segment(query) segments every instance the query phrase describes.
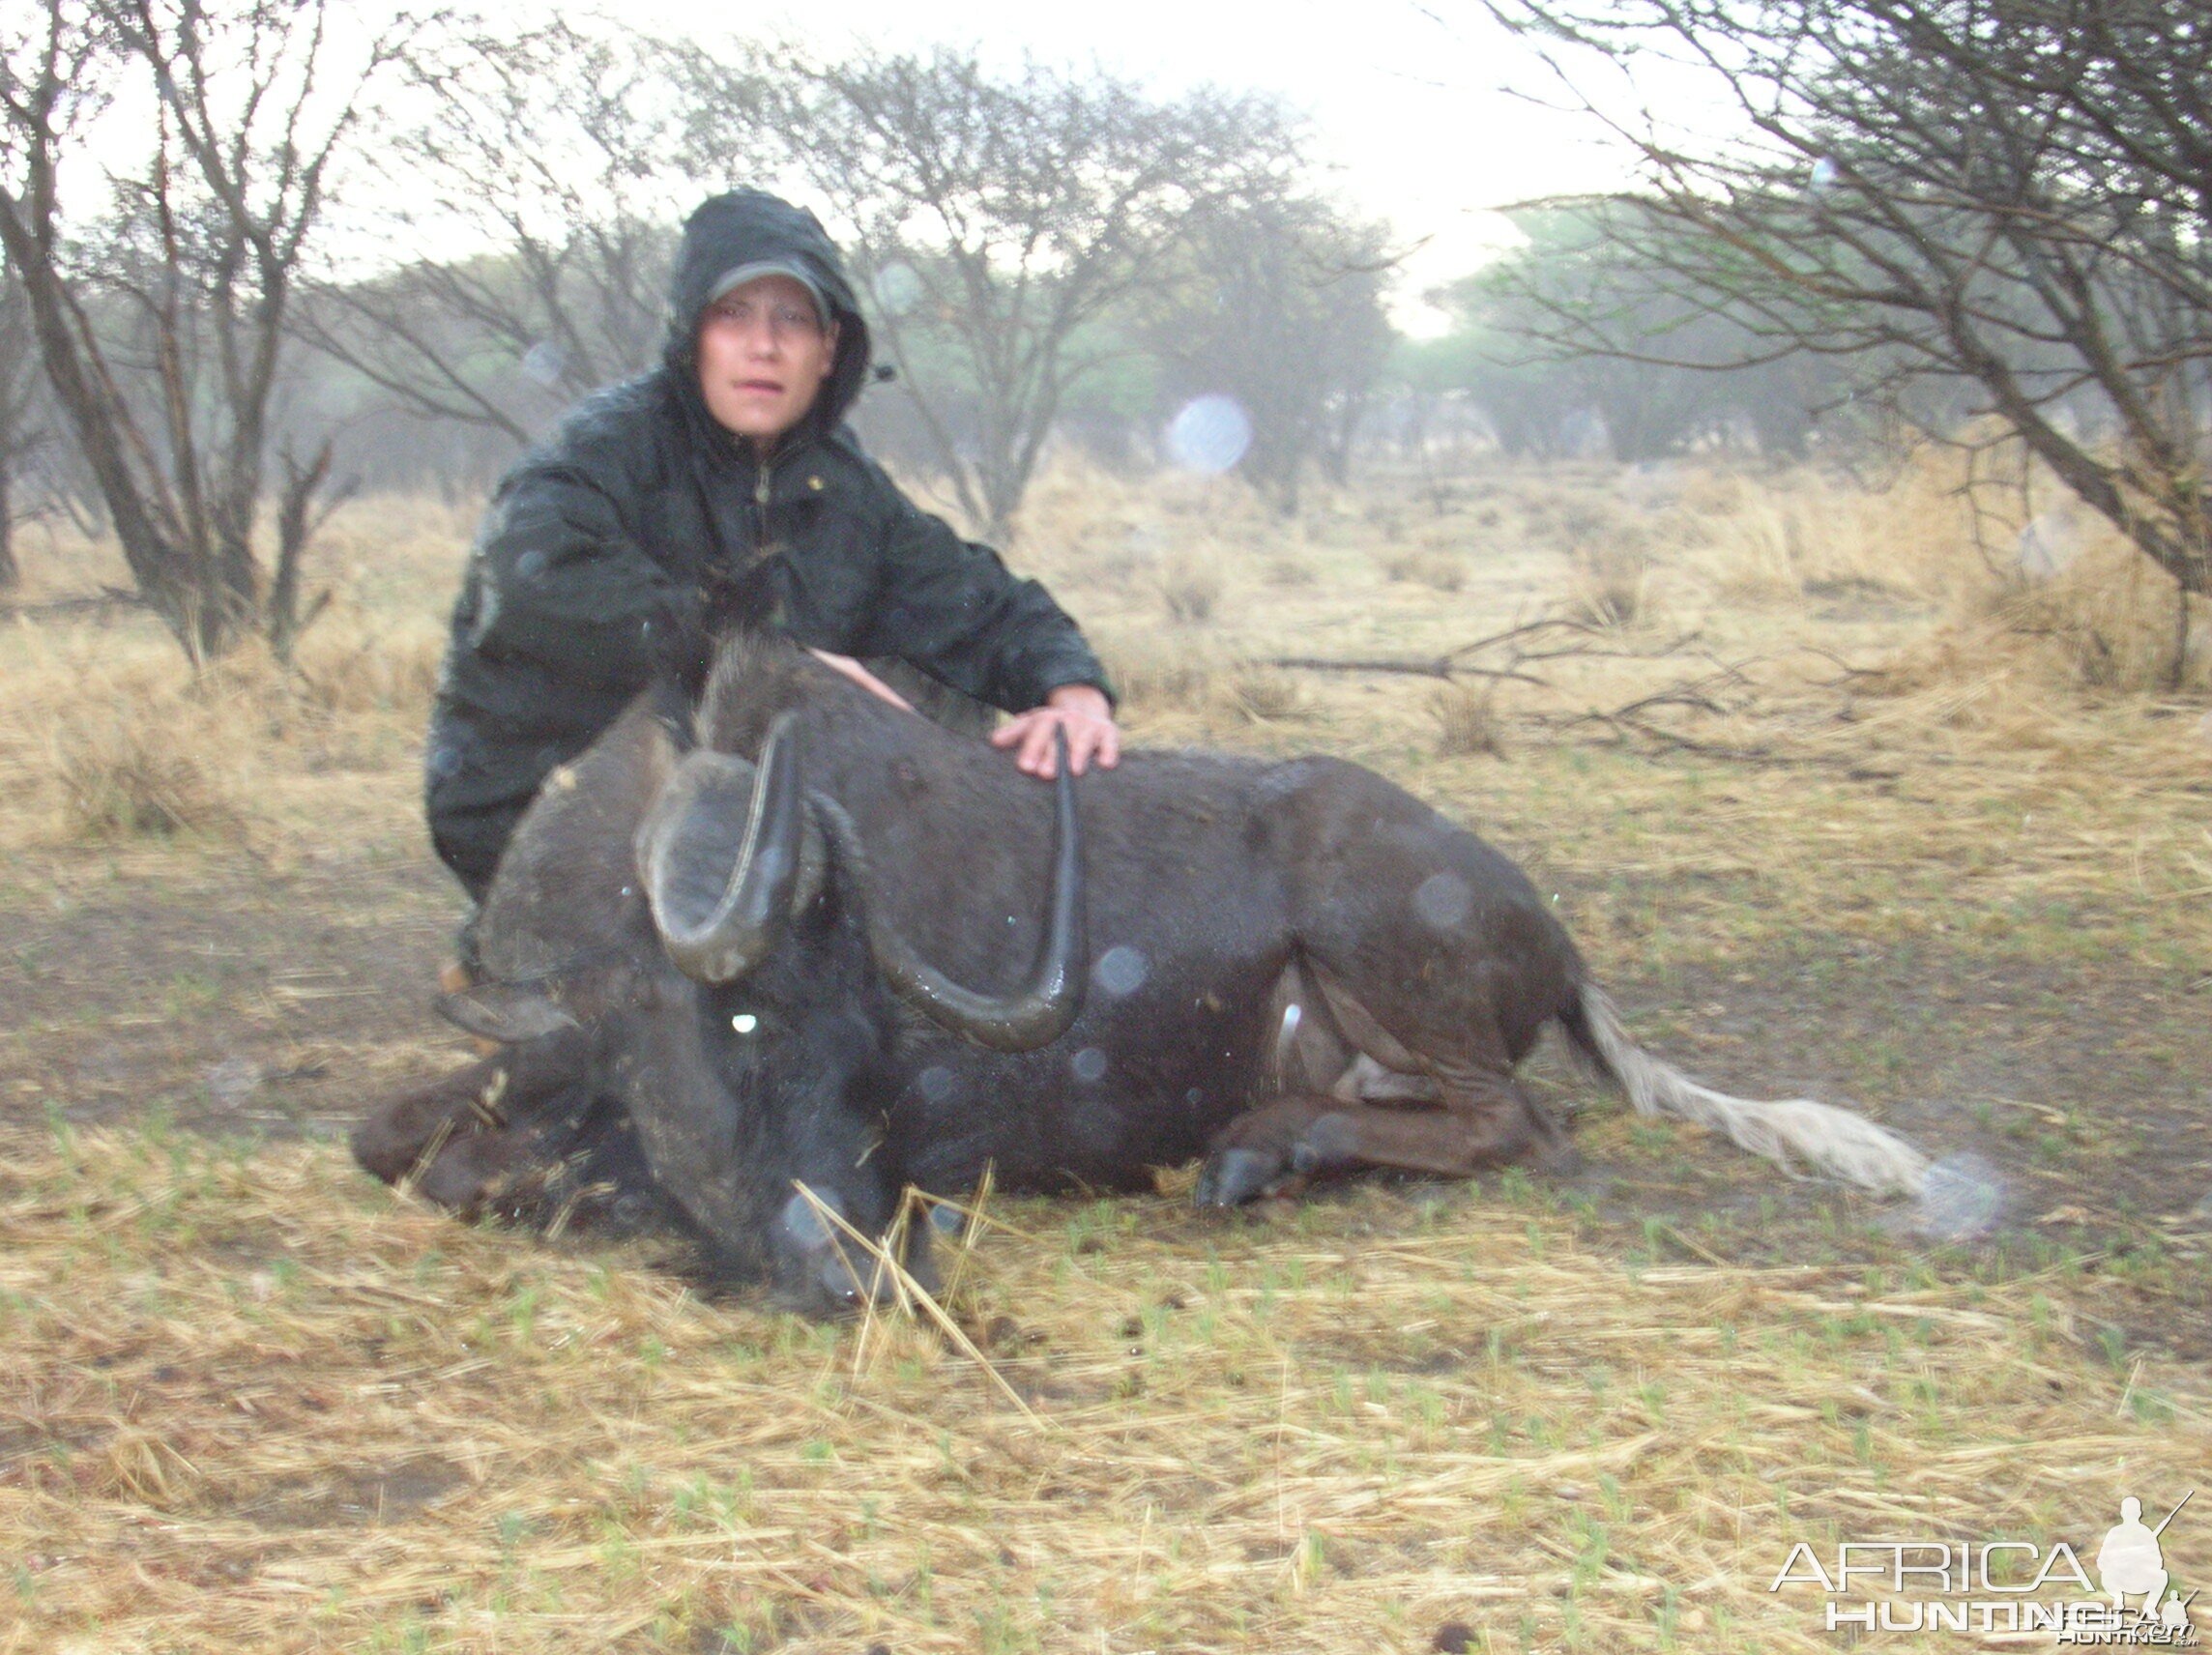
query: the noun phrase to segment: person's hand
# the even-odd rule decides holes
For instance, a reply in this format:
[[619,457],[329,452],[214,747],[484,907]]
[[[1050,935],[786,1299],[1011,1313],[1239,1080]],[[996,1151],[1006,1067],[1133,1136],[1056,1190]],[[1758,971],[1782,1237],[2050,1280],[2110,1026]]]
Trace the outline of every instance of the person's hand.
[[807,653],[830,668],[899,710],[912,713],[916,710],[899,693],[869,671],[857,659],[809,647]]
[[1050,780],[1058,774],[1054,737],[1056,730],[1065,730],[1071,774],[1082,775],[1093,760],[1102,769],[1112,769],[1119,761],[1121,735],[1105,694],[1093,685],[1078,683],[1060,686],[1049,693],[1044,705],[1017,716],[990,736],[993,746],[1016,748],[1017,769],[1030,775]]

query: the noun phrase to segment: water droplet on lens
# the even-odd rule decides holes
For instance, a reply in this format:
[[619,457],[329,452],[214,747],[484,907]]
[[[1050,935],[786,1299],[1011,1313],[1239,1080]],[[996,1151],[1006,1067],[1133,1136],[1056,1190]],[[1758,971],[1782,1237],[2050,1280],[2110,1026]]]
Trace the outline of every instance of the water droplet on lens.
[[1224,474],[1239,463],[1249,449],[1253,433],[1249,415],[1234,396],[1209,392],[1187,403],[1172,420],[1165,434],[1165,446],[1173,462],[1185,469],[1208,475]]
[[1149,959],[1142,950],[1128,945],[1116,945],[1102,953],[1093,966],[1093,980],[1104,992],[1117,997],[1124,997],[1136,991],[1149,975]]
[[458,743],[441,741],[430,748],[426,758],[426,769],[430,778],[442,780],[453,775],[461,768],[462,756]]
[[1086,1084],[1093,1084],[1102,1079],[1108,1068],[1108,1060],[1104,1051],[1094,1047],[1087,1047],[1077,1052],[1070,1060],[1071,1071],[1078,1080]]
[[1994,1224],[2004,1206],[2006,1188],[2003,1176],[1986,1158],[1970,1150],[1941,1157],[1927,1170],[1918,1205],[1917,1227],[1924,1234],[1939,1239],[1964,1240],[1985,1234]]
[[534,383],[544,389],[553,389],[560,383],[567,364],[566,353],[552,341],[538,341],[526,352],[520,362],[521,372]]
[[515,567],[517,575],[524,580],[536,580],[544,572],[547,560],[541,551],[533,549],[523,552],[517,560]]
[[2033,519],[2020,531],[2016,555],[2020,572],[2028,580],[2047,580],[2058,574],[2075,561],[2081,549],[2079,535],[2067,521],[2055,513],[2047,512]]
[[917,1077],[916,1086],[924,1098],[932,1102],[943,1102],[952,1093],[954,1082],[951,1072],[942,1065],[932,1065],[923,1069]]
[[1841,169],[1832,158],[1821,157],[1813,163],[1810,172],[1810,185],[1816,190],[1824,190],[1832,188],[1841,181]]
[[1458,874],[1440,872],[1423,881],[1412,894],[1412,903],[1417,916],[1432,929],[1443,930],[1455,927],[1466,919],[1472,906],[1472,891],[1467,881]]
[[1185,1094],[1185,1102],[1194,1108],[1205,1101],[1205,1094],[1201,1089],[1193,1088],[1187,1090]]
[[[824,1244],[830,1237],[830,1225],[802,1195],[795,1193],[785,1204],[779,1217],[779,1224],[784,1233],[800,1248],[811,1248]],[[818,1193],[817,1198],[825,1208],[842,1214],[844,1205],[833,1193]]]
[[943,1204],[934,1204],[930,1210],[930,1223],[933,1230],[942,1234],[950,1235],[958,1234],[965,1221],[965,1215],[955,1207]]
[[903,316],[915,307],[924,295],[924,283],[919,275],[902,260],[888,265],[878,273],[872,284],[873,293],[877,304],[885,314],[894,317]]
[[233,1057],[211,1066],[204,1077],[211,1092],[222,1106],[234,1108],[246,1101],[262,1084],[264,1073],[258,1062],[242,1057]]

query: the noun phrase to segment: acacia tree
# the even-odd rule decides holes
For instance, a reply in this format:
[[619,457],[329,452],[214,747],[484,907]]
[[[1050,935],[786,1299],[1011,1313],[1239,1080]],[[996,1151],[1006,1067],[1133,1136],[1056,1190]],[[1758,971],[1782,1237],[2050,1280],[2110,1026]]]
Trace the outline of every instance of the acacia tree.
[[[1295,167],[1295,130],[1273,101],[1204,90],[1167,101],[1101,73],[1083,76],[1031,63],[1018,75],[994,76],[972,52],[857,56],[834,64],[781,46],[753,49],[728,62],[694,47],[680,55],[690,86],[691,147],[702,172],[727,167],[732,157],[797,179],[839,223],[856,276],[874,302],[874,323],[967,512],[992,536],[1005,533],[1065,396],[1115,349],[1101,323],[1116,306],[1155,278],[1199,215]],[[974,430],[958,432],[946,414],[951,385],[974,396]]]
[[[365,96],[412,33],[405,20],[359,49],[334,44],[330,0],[250,0],[212,7],[199,0],[44,0],[0,31],[0,244],[16,269],[47,380],[101,495],[135,583],[196,664],[224,652],[258,626],[283,654],[302,625],[298,572],[329,465],[328,444],[304,457],[272,437],[270,422],[295,282],[324,213],[332,169],[365,115]],[[140,160],[109,177],[109,213],[88,224],[81,210],[91,167],[91,125],[112,111],[144,109],[150,146]],[[281,461],[276,544],[266,578],[255,551],[256,517],[271,458]]]
[[1742,324],[1722,297],[1685,281],[1652,254],[1653,234],[1637,210],[1604,199],[1549,202],[1507,211],[1524,241],[1513,252],[1431,296],[1454,319],[1454,382],[1471,395],[1506,451],[1556,454],[1588,434],[1594,413],[1616,460],[1638,463],[1678,451],[1694,441],[1749,429],[1765,453],[1801,456],[1816,420],[1849,401],[1854,385],[1826,359],[1804,352],[1774,354],[1766,337]]
[[[559,20],[516,36],[471,33],[410,60],[406,74],[428,115],[392,137],[388,151],[413,188],[387,212],[385,245],[410,255],[395,268],[363,278],[322,281],[299,318],[303,337],[375,384],[411,414],[498,429],[520,447],[576,397],[648,365],[661,338],[668,267],[675,246],[677,114],[664,61],[626,36],[604,37]],[[482,249],[455,259],[453,247]]]
[[[1862,390],[1903,402],[1931,380],[1973,386],[1983,409],[2176,582],[2176,673],[2188,634],[2188,594],[2212,595],[2212,38],[2199,0],[1488,0],[1501,19],[1547,38],[1567,84],[1656,52],[1703,73],[1739,119],[1738,135],[1716,139],[1615,122],[1644,159],[1644,189],[1619,200],[1615,221],[1627,251],[1674,277],[1685,302],[1724,313],[1756,337],[1757,358],[1811,351],[1868,363]],[[1626,336],[1587,308],[1554,315],[1587,349],[1664,356],[1664,343]]]
[[1395,338],[1382,302],[1384,284],[1395,262],[1384,226],[1353,220],[1329,201],[1308,193],[1268,188],[1217,201],[1191,219],[1172,265],[1173,277],[1137,303],[1140,336],[1181,392],[1221,392],[1235,396],[1251,418],[1252,441],[1241,469],[1286,514],[1295,510],[1304,467],[1316,458],[1341,482],[1356,427]]

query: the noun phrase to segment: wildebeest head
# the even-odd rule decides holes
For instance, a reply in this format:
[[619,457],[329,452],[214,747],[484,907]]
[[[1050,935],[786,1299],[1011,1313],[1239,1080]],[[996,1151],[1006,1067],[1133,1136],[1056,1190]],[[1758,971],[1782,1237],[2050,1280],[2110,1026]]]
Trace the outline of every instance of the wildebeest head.
[[1032,981],[1009,997],[982,995],[951,981],[898,934],[880,904],[865,900],[871,875],[864,845],[849,814],[835,798],[805,789],[800,714],[786,711],[769,733],[757,767],[735,755],[703,747],[686,756],[655,799],[636,836],[636,858],[658,938],[670,961],[694,981],[720,986],[751,973],[788,932],[790,917],[819,899],[830,864],[859,897],[874,964],[893,990],[936,1022],[983,1045],[1004,1052],[1034,1050],[1063,1032],[1080,1007],[1085,959],[1079,832],[1063,745],[1056,801],[1057,847],[1049,915]]
[[[1030,1050],[1055,1039],[1078,1013],[1088,969],[1073,790],[1062,766],[1049,914],[1026,982],[1008,994],[982,993],[951,980],[892,924],[862,837],[842,804],[807,784],[806,743],[825,739],[822,697],[843,694],[844,683],[801,661],[764,676],[756,659],[745,727],[709,703],[689,751],[670,722],[642,708],[532,806],[484,905],[485,965],[500,980],[447,1000],[441,1008],[470,1031],[515,1042],[579,1025],[592,1031],[601,1084],[627,1105],[658,1179],[677,1197],[733,1268],[767,1271],[804,1296],[836,1295],[851,1283],[829,1229],[792,1188],[801,1180],[866,1234],[879,1234],[897,1196],[866,1163],[896,1089],[890,1053],[902,1026],[896,1000],[966,1038],[1003,1052]],[[763,676],[786,691],[758,725]]]

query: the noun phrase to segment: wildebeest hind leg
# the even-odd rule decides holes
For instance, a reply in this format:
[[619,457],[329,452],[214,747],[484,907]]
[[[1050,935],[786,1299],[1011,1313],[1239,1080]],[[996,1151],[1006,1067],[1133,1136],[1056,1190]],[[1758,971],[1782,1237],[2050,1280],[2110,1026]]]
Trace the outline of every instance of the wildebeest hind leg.
[[1236,1205],[1261,1195],[1280,1193],[1305,1178],[1364,1167],[1390,1169],[1462,1177],[1491,1167],[1531,1160],[1557,1171],[1571,1163],[1572,1151],[1549,1116],[1510,1080],[1495,1083],[1491,1096],[1477,1097],[1465,1089],[1446,1089],[1451,1101],[1441,1108],[1399,1108],[1330,1097],[1285,1097],[1235,1119],[1215,1140],[1202,1171],[1195,1197],[1200,1205]]
[[[1415,1051],[1386,1029],[1331,973],[1311,961],[1307,965],[1336,1026],[1351,1044],[1388,1073],[1425,1076],[1436,1088],[1437,1108],[1380,1107],[1353,1097],[1289,1096],[1239,1118],[1215,1141],[1196,1189],[1200,1205],[1233,1205],[1304,1176],[1367,1165],[1461,1177],[1490,1167],[1528,1161],[1556,1172],[1572,1168],[1574,1154],[1557,1123],[1517,1085],[1503,1038],[1479,1015],[1470,1015],[1449,1032],[1451,1051]],[[1433,1031],[1430,1042],[1444,1045],[1444,1031]]]

